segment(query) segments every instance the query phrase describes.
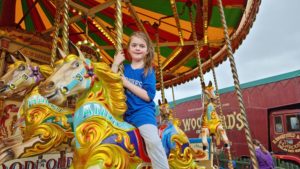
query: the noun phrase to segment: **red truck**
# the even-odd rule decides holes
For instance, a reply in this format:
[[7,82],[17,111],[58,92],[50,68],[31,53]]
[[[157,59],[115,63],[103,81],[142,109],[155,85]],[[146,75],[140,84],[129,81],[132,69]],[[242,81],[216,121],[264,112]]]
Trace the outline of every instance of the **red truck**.
[[[278,158],[283,160],[290,161],[297,164],[300,164],[300,129],[299,125],[300,119],[300,70],[276,76],[247,83],[241,85],[244,103],[246,109],[247,117],[251,132],[253,138],[260,140],[262,144]],[[245,137],[245,133],[243,129],[244,125],[238,104],[237,98],[233,87],[231,87],[219,90],[222,106],[222,110],[225,118],[225,122],[227,129],[227,135],[232,143],[231,150],[233,156],[238,157],[249,156],[249,152]],[[181,128],[185,131],[189,138],[198,138],[201,126],[201,121],[200,117],[203,111],[201,100],[201,96],[199,95],[183,99],[176,100],[176,105],[173,110],[175,113],[175,117],[181,119]],[[169,107],[174,107],[173,103],[171,102]]]

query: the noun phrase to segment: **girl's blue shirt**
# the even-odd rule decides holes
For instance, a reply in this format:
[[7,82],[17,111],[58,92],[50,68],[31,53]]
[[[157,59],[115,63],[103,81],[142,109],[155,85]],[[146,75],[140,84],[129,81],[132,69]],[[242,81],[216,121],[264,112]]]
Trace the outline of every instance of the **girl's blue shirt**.
[[150,101],[149,102],[145,101],[137,96],[127,89],[125,89],[125,93],[127,98],[126,102],[128,108],[125,114],[125,118],[124,120],[138,127],[144,124],[150,124],[157,125],[155,114],[155,104],[153,100],[155,96],[156,90],[156,80],[155,73],[154,69],[150,70],[146,76],[144,76],[144,68],[134,69],[132,68],[130,64],[125,64],[124,67],[124,75],[126,79],[135,85],[145,89],[150,99]]

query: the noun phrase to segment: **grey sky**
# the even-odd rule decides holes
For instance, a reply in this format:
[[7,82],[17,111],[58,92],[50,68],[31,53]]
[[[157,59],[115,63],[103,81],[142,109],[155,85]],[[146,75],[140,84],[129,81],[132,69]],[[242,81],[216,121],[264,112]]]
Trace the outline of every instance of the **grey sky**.
[[[294,0],[282,1],[280,0],[262,0],[256,19],[248,35],[234,55],[239,77],[240,83],[244,83],[261,79],[293,71],[300,69],[300,18],[299,20],[300,12],[300,0]],[[175,95],[175,99],[179,99],[201,94],[200,85],[200,80],[198,78],[174,88]],[[233,82],[232,75],[228,59],[215,69],[217,75],[218,85],[220,89],[226,87],[233,86]],[[173,101],[171,89],[165,89],[166,97],[169,102]],[[211,71],[205,74],[205,81],[213,80]],[[161,93],[157,92],[155,99],[155,102],[161,98]]]

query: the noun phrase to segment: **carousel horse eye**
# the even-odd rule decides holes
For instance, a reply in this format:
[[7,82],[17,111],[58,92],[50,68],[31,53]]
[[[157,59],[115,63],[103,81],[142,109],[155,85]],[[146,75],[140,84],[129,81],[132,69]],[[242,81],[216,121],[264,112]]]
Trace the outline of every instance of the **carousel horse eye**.
[[25,66],[24,65],[20,65],[18,68],[19,71],[24,71],[25,70]]
[[68,88],[67,87],[63,87],[62,89],[61,87],[61,91],[64,95],[65,94],[68,92]]
[[80,66],[79,62],[77,61],[76,61],[72,64],[73,68],[76,68]]
[[15,89],[17,87],[13,84],[10,84],[9,87],[11,89]]

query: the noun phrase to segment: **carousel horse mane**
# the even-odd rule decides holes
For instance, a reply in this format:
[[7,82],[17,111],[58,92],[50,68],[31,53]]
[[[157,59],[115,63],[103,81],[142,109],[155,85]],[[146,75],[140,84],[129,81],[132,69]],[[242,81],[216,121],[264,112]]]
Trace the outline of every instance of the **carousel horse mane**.
[[110,89],[108,91],[109,97],[111,101],[111,105],[110,106],[112,111],[110,112],[115,116],[120,116],[124,114],[127,108],[126,101],[125,103],[126,95],[125,97],[122,81],[119,75],[113,72],[112,71],[110,67],[106,64],[101,62],[96,62],[98,63],[93,63],[95,73],[98,77],[103,83],[104,88]]

